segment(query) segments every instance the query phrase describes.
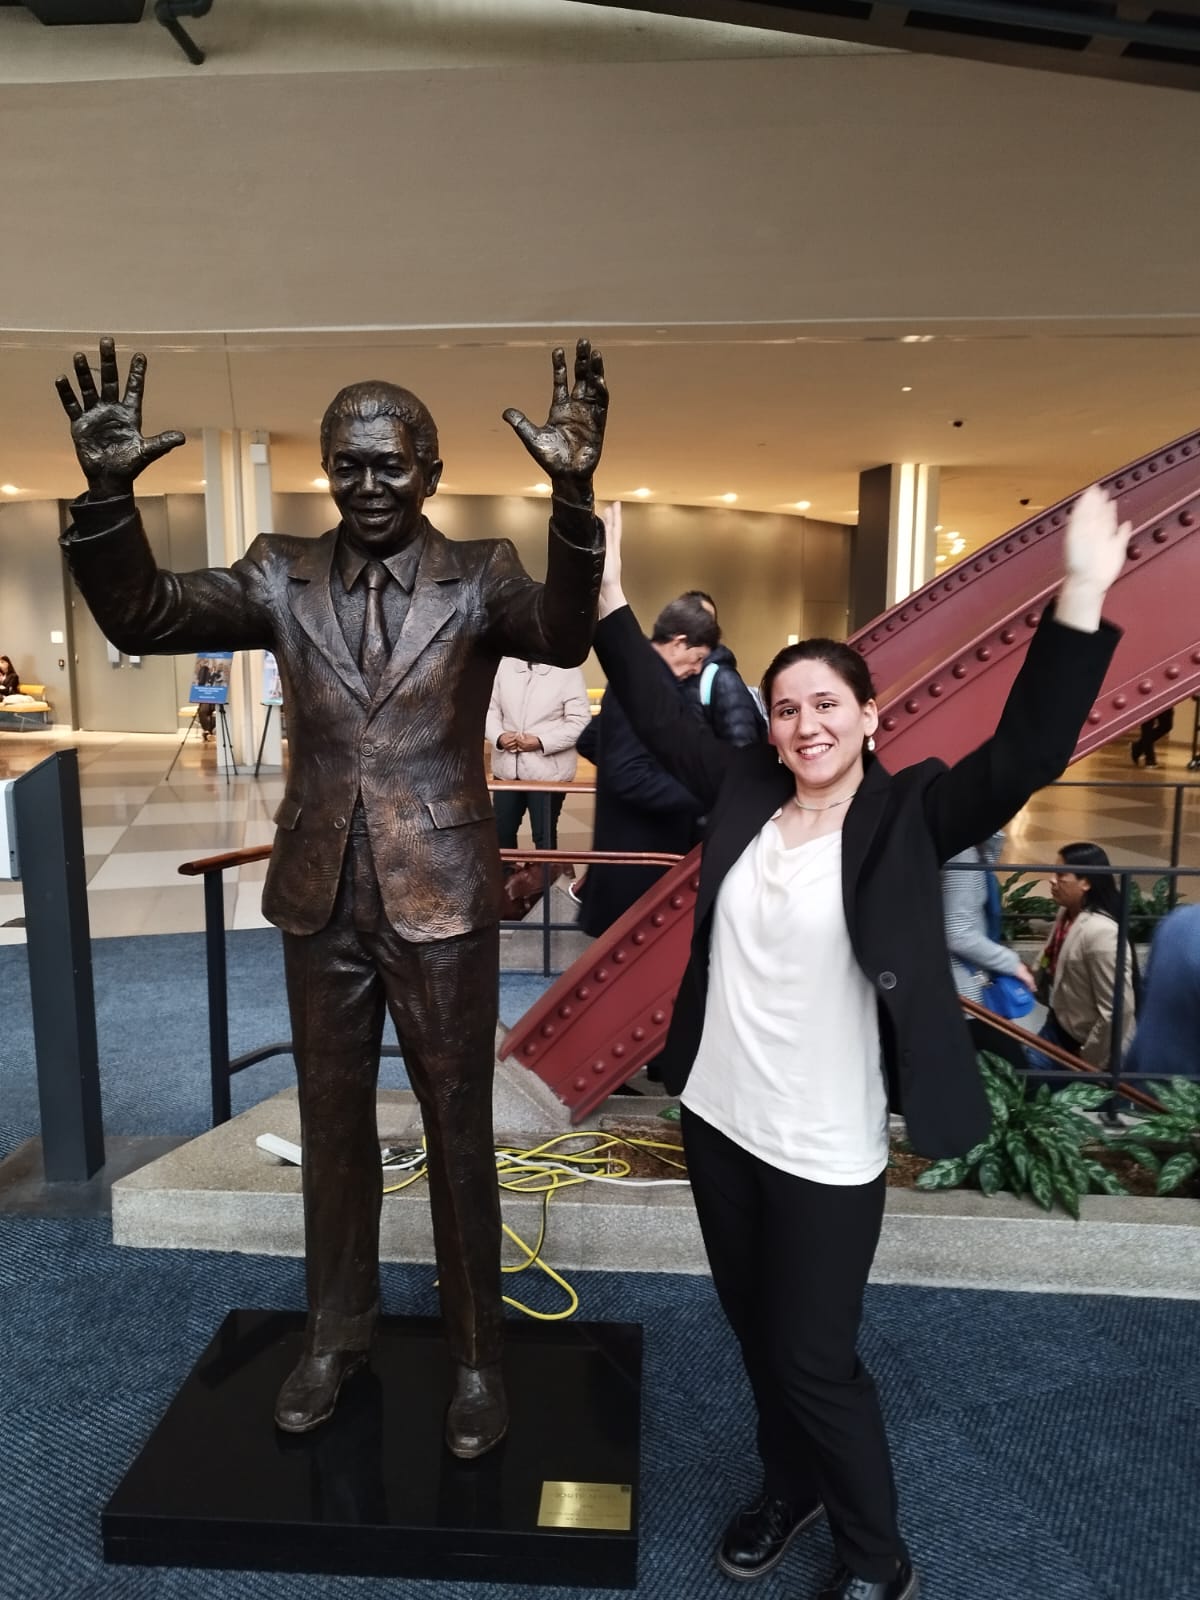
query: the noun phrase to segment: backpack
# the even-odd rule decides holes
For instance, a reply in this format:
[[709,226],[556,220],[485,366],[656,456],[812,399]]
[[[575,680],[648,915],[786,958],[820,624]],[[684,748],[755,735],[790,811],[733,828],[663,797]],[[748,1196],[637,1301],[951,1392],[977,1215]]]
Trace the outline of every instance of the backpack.
[[[711,703],[713,685],[723,663],[710,661],[705,666],[700,674],[699,697],[701,706],[707,709]],[[756,686],[745,685],[765,727],[768,722],[760,689]]]

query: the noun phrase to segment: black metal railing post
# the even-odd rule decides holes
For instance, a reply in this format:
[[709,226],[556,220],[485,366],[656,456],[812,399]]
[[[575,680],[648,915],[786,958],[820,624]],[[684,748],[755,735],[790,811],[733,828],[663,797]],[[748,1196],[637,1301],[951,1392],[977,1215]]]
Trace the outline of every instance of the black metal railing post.
[[85,1182],[105,1165],[90,932],[77,750],[72,748],[56,753],[13,781],[13,799],[24,903],[40,1113],[44,1176],[47,1182]]
[[214,1127],[230,1120],[231,1110],[227,980],[227,960],[224,920],[224,878],[221,869],[204,873],[205,926],[208,993],[212,1117]]
[[[1182,846],[1182,830],[1185,788],[1184,784],[1176,784],[1174,790],[1172,833],[1169,866],[1176,869],[1179,865]],[[1170,881],[1168,900],[1169,905],[1173,910],[1178,900],[1178,878],[1173,876]]]

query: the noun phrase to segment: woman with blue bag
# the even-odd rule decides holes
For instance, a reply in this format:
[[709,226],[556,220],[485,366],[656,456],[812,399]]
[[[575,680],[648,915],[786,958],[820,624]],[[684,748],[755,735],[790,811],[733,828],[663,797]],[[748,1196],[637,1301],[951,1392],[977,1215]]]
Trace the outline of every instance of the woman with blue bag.
[[1002,914],[999,888],[994,871],[1005,836],[999,831],[985,841],[953,856],[941,874],[945,931],[955,986],[960,995],[984,1005],[998,1016],[1014,1019],[1027,1015],[1034,1005],[1035,977],[1016,952],[1002,942]]

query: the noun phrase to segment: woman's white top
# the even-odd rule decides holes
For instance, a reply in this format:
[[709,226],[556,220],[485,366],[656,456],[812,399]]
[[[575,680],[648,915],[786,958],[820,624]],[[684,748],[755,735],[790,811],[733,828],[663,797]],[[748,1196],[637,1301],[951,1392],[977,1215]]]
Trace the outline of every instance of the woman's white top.
[[707,1004],[699,1051],[682,1098],[688,1109],[765,1163],[802,1178],[831,1185],[859,1185],[878,1177],[888,1160],[888,1109],[875,996],[852,951],[842,900],[840,831],[787,848],[773,818],[748,845],[721,885],[715,904]]

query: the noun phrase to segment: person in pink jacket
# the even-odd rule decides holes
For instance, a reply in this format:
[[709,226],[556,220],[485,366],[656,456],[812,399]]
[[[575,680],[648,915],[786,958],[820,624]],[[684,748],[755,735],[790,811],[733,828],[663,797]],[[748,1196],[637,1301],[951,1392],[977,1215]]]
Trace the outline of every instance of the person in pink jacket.
[[[591,717],[584,676],[580,668],[562,668],[505,656],[497,670],[486,722],[486,735],[492,746],[492,776],[499,780],[571,782],[577,763],[575,744]],[[518,829],[528,809],[535,849],[555,849],[557,844],[557,823],[566,795],[512,791],[495,791],[493,796],[500,848],[516,848]]]

